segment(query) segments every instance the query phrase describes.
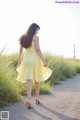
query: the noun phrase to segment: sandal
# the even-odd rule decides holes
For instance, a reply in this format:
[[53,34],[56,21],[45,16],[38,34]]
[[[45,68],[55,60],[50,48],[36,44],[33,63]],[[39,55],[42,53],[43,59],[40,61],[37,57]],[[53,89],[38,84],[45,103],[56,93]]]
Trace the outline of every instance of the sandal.
[[28,109],[32,108],[31,104],[28,100],[26,103],[26,108]]
[[37,98],[35,99],[36,105],[41,104],[39,100]]

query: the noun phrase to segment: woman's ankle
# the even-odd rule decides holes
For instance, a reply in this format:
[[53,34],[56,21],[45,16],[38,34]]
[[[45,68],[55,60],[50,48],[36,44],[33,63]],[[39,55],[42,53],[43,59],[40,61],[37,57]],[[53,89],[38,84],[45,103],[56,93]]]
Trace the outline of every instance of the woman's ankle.
[[31,102],[31,98],[27,98],[27,101],[30,102]]
[[39,96],[35,96],[35,99],[39,100]]

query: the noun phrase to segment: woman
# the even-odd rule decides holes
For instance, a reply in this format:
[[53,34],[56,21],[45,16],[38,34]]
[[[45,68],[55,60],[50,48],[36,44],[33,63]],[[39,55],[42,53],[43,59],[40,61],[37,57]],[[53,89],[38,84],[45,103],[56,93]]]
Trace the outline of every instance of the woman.
[[[26,82],[27,94],[28,98],[26,102],[26,106],[27,108],[31,108],[32,107],[31,104],[31,97],[32,85],[32,81],[36,82],[35,83],[35,90],[36,94],[35,101],[37,105],[40,103],[39,98],[40,86],[40,82],[44,82],[43,81],[48,79],[52,72],[48,67],[48,66],[44,58],[40,49],[39,42],[39,37],[36,35],[40,29],[40,28],[36,23],[32,23],[29,28],[27,32],[20,37],[20,45],[19,58],[18,67],[17,69],[18,73],[17,80],[22,82]],[[24,56],[22,56],[23,47],[25,50]]]

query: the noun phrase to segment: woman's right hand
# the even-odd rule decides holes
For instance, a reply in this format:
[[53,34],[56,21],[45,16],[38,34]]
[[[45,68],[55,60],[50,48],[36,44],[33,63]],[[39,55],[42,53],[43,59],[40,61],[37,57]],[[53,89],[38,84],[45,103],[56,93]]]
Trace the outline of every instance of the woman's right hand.
[[17,66],[18,67],[22,62],[22,60],[19,60]]
[[48,66],[46,62],[45,60],[43,63],[44,68],[45,67],[49,67]]

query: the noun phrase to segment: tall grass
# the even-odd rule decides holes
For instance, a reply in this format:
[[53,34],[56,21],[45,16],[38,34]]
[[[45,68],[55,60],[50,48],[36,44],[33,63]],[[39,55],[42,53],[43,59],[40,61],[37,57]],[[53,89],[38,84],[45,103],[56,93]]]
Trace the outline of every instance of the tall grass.
[[53,55],[48,53],[44,53],[44,56],[49,66],[52,70],[53,72],[51,76],[48,80],[48,81],[51,85],[56,84],[60,84],[61,79],[62,80],[65,80],[67,78],[73,77],[71,76],[78,74],[76,73],[80,73],[80,60],[66,59],[62,57],[54,56]]
[[[16,70],[17,65],[18,61],[18,53],[14,54],[14,53],[10,55],[3,55],[1,51],[0,56],[0,107],[8,103],[13,102],[21,101],[22,97],[22,95],[26,95],[26,85],[25,83],[21,83],[17,81],[16,80],[17,73]],[[41,84],[40,93],[43,94],[47,93],[47,94],[52,92],[52,90],[51,86],[53,86],[55,84],[60,84],[61,79],[62,80],[66,80],[64,79],[69,78],[77,74],[78,73],[80,73],[80,60],[66,59],[62,58],[64,57],[53,56],[53,55],[46,52],[47,53],[44,53],[45,60],[47,61],[49,68],[51,68],[53,72],[52,73],[51,77],[47,80],[47,83],[45,82]],[[32,94],[35,94],[35,88],[33,84]]]
[[[48,83],[52,85],[56,84],[60,84],[61,79],[62,80],[66,80],[64,79],[69,78],[77,74],[78,73],[80,73],[80,60],[69,59],[65,59],[65,58],[59,56],[55,56],[51,54],[50,55],[47,51],[45,54],[44,52],[44,57],[47,62],[49,67],[51,68],[53,72],[51,76],[47,81]],[[16,53],[17,54],[13,54],[7,57],[10,59],[11,59],[12,63],[12,64],[16,70],[16,66],[18,61],[18,54]]]
[[[22,99],[22,95],[26,95],[26,83],[21,83],[17,81],[16,82],[17,71],[16,73],[16,68],[18,60],[18,54],[13,54],[9,56],[5,55],[4,56],[1,52],[0,54],[0,107],[2,107],[6,105],[8,104],[6,103],[21,101]],[[44,84],[46,83],[42,84],[41,85],[41,90],[40,92],[41,94],[45,93],[49,94],[47,93],[51,93],[51,86],[50,88],[49,84]],[[35,90],[33,85],[32,94],[36,93],[35,92]]]
[[8,60],[7,57],[1,54],[0,55],[0,106],[2,106],[9,102],[15,102],[19,100],[21,100],[21,95],[20,97],[19,91],[14,82],[15,74],[15,72],[14,67],[11,67],[11,61]]

